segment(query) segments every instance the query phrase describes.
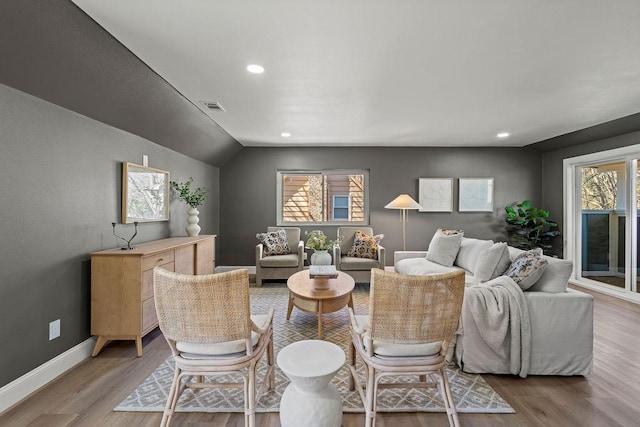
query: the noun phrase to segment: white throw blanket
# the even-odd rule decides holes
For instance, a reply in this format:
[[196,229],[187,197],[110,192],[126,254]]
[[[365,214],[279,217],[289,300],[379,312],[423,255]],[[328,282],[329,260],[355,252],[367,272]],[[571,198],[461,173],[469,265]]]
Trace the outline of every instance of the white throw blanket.
[[531,330],[528,306],[522,290],[512,279],[506,276],[502,276],[482,284],[469,286],[465,290],[460,327],[457,334],[456,353],[458,361],[466,372],[483,372],[509,373],[523,377],[527,376],[530,363],[531,339]]

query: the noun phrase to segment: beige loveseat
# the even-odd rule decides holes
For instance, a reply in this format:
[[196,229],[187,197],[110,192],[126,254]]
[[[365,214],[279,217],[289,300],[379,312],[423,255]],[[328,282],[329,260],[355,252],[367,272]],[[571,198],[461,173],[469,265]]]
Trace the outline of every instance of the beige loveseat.
[[[527,375],[586,375],[591,372],[593,356],[593,296],[566,287],[573,267],[572,261],[542,256],[548,263],[542,275],[530,288],[522,292],[528,313],[528,321],[530,325],[530,350],[522,364],[528,364]],[[469,295],[471,286],[478,289],[506,276],[491,279],[483,262],[488,251],[499,246],[491,241],[463,237],[460,247],[452,266],[447,266],[428,260],[426,251],[399,251],[394,253],[394,264],[396,272],[414,275],[436,273],[463,269],[466,275],[465,301]],[[455,351],[455,361],[465,372],[502,374],[517,373],[507,367],[514,364],[508,350],[500,351],[490,347],[480,336],[494,331],[484,331],[476,325],[468,325],[466,332],[464,323],[457,337]],[[524,251],[509,246],[507,265]],[[473,274],[481,269],[484,276],[481,281]],[[515,308],[502,307],[506,312]]]

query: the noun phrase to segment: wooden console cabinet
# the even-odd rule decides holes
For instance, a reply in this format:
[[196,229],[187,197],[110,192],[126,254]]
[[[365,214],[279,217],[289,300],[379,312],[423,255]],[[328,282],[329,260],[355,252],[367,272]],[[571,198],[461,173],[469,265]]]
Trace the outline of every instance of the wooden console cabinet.
[[135,340],[138,358],[142,355],[142,337],[158,326],[154,297],[153,280],[153,267],[160,266],[171,271],[188,274],[206,274],[213,273],[215,268],[215,234],[192,237],[176,237],[138,244],[131,250],[113,249],[91,253],[91,334],[98,337],[92,355],[96,356],[109,340]]

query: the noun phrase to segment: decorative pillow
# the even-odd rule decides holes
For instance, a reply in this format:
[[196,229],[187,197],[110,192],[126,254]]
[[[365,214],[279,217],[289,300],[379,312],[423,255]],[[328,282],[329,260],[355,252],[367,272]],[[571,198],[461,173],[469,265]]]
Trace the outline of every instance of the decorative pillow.
[[288,243],[286,231],[280,228],[280,230],[256,234],[256,238],[264,245],[264,256],[279,255],[285,255],[290,253],[290,249]]
[[462,230],[448,230],[438,229],[434,235],[429,245],[426,259],[435,263],[449,267],[453,266],[455,260],[459,250],[464,235]]
[[493,245],[493,241],[489,240],[483,240],[472,238],[463,237],[461,243],[455,262],[455,265],[468,271],[475,275],[475,269],[478,257],[485,250],[489,248]]
[[489,248],[481,252],[478,257],[474,270],[474,277],[483,282],[489,281],[502,275],[509,269],[511,262],[507,243],[503,242],[499,242],[494,244]]
[[518,256],[513,262],[505,274],[507,276],[512,278],[520,287],[524,291],[528,289],[540,279],[548,264],[547,260],[542,258],[539,254],[532,251],[527,251]]
[[359,230],[355,232],[353,246],[348,250],[347,256],[352,257],[362,258],[377,259],[378,246],[384,235],[382,234],[371,236]]
[[544,256],[542,257],[548,261],[548,265],[540,279],[528,290],[532,291],[554,293],[561,293],[566,291],[568,281],[573,271],[573,262],[570,260],[561,259]]

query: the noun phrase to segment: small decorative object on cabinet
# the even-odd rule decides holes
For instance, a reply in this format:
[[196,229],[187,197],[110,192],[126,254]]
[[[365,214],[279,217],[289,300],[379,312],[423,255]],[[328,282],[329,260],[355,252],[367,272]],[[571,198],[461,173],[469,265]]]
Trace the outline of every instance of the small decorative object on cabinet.
[[153,285],[153,268],[159,265],[168,270],[186,274],[209,274],[215,271],[215,234],[196,237],[176,237],[138,244],[134,249],[123,251],[118,248],[97,252],[91,254],[91,334],[98,337],[92,355],[96,356],[109,340],[135,340],[138,358],[142,355],[142,337],[158,326],[155,305]]
[[183,183],[172,181],[170,183],[172,188],[178,192],[179,198],[188,204],[191,208],[188,212],[189,215],[188,222],[186,229],[188,236],[197,236],[202,228],[198,225],[199,221],[198,216],[200,212],[196,209],[203,204],[208,190],[206,188],[200,187],[192,191],[190,187],[193,182],[193,178],[191,176],[188,181]]

